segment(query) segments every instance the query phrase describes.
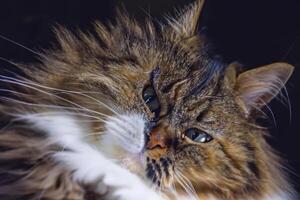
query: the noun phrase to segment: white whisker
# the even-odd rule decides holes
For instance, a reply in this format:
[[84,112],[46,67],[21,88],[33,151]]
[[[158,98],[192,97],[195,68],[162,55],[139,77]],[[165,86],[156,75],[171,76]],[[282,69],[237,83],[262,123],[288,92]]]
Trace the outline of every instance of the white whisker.
[[176,173],[174,170],[175,176],[176,174],[179,181],[180,179],[179,183],[180,181],[183,188],[184,186],[184,188],[190,197],[191,198],[197,200],[198,198],[197,199],[197,194],[193,186],[189,180],[182,174],[180,170],[176,170]]
[[31,86],[27,84],[24,84],[20,82],[7,80],[3,79],[0,78],[0,81],[5,82],[7,82],[22,86],[27,87],[25,88],[29,88],[42,93],[45,94],[50,95],[48,96],[53,96],[59,99],[69,103],[77,107],[84,109],[86,111],[97,114],[101,116],[105,116],[108,117],[108,115],[92,110],[89,109],[72,101],[69,100],[61,97],[57,95],[41,90],[35,87]]
[[42,54],[35,51],[21,44],[6,37],[0,34],[0,38],[1,38],[9,42],[11,42],[11,43],[23,48],[24,49],[43,58],[47,59],[47,57],[43,55]]
[[17,82],[24,83],[22,84],[27,84],[35,86],[42,88],[51,90],[55,91],[59,91],[63,93],[77,94],[88,98],[93,100],[98,103],[98,104],[103,106],[108,109],[115,114],[118,115],[118,113],[110,107],[97,99],[88,95],[87,95],[84,93],[76,91],[65,90],[51,87],[47,86],[46,86],[32,82],[25,81],[6,76],[0,75],[0,77],[8,78]]

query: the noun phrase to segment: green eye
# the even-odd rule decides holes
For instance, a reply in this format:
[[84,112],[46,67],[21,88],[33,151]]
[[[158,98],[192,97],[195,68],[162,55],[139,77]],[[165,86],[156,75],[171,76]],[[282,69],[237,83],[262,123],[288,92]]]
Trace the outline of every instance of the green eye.
[[185,136],[186,136],[190,139],[196,142],[201,143],[206,143],[211,141],[212,139],[213,141],[213,137],[208,134],[205,132],[195,128],[191,128],[189,129],[185,132]]
[[147,105],[151,112],[155,113],[156,116],[156,118],[160,111],[160,104],[155,91],[152,86],[148,86],[146,87],[145,88],[143,92],[143,98],[146,104]]

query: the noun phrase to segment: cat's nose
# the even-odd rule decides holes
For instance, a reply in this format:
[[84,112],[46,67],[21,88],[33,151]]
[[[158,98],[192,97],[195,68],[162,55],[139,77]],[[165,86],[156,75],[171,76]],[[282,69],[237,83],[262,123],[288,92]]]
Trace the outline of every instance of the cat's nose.
[[163,129],[160,127],[156,127],[151,131],[149,135],[149,139],[147,145],[146,144],[147,149],[161,148],[166,148],[167,145],[166,144],[167,139]]

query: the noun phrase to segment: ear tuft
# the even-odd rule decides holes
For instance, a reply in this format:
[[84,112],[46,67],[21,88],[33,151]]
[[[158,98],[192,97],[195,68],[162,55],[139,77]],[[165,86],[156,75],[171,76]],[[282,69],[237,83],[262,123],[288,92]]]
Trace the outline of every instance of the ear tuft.
[[199,19],[205,0],[195,0],[197,1],[193,3],[181,11],[178,12],[178,16],[177,17],[168,19],[169,28],[171,28],[173,33],[176,37],[177,38],[188,38],[193,36],[197,32]]
[[243,110],[245,111],[247,115],[254,109],[259,109],[264,106],[268,103],[278,94],[290,77],[294,69],[294,67],[286,63],[274,63],[269,65],[250,70],[247,71],[239,75],[236,81],[235,88],[236,93],[237,91],[237,97],[242,106]]
[[230,65],[226,68],[224,78],[224,83],[223,87],[228,88],[226,89],[232,90],[235,86],[236,85],[237,73],[242,66],[242,65],[237,62],[232,62],[234,63],[228,64]]

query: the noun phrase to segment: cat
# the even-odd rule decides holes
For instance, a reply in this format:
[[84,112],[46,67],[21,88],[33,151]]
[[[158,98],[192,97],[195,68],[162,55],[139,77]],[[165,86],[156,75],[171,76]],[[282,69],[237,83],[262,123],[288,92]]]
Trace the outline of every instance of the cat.
[[0,144],[0,198],[4,200],[27,199],[68,200],[112,200],[116,199],[129,200],[141,199],[148,200],[178,199],[223,200],[290,200],[295,199],[293,190],[283,169],[281,160],[266,142],[267,129],[256,124],[256,119],[263,115],[262,110],[281,90],[293,72],[293,66],[280,62],[245,71],[239,63],[226,64],[211,58],[206,40],[198,31],[199,18],[204,2],[199,0],[184,8],[173,18],[168,18],[165,24],[156,25],[149,19],[142,25],[127,15],[119,12],[115,22],[104,25],[99,22],[95,23],[95,35],[79,32],[75,34],[61,27],[55,30],[59,44],[55,48],[39,53],[40,62],[30,66],[15,64],[24,75],[0,76],[2,94],[0,107],[1,119]]

